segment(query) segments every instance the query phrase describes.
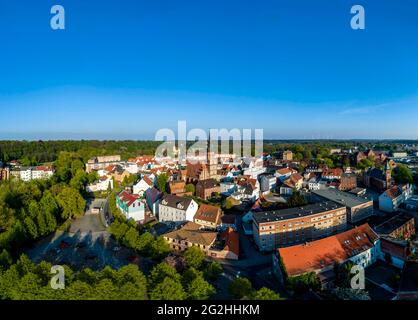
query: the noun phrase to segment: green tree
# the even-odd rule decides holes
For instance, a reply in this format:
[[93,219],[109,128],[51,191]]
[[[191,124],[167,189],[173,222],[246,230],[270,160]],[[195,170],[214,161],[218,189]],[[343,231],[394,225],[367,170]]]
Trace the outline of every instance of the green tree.
[[8,269],[10,265],[11,265],[13,261],[12,258],[9,253],[6,249],[3,249],[1,253],[0,254],[0,271]]
[[192,267],[196,269],[199,269],[204,261],[206,257],[205,253],[198,247],[196,246],[192,246],[187,249],[184,253],[184,257],[186,262],[187,267]]
[[184,300],[187,296],[180,282],[173,279],[174,278],[166,277],[162,282],[158,283],[154,289],[151,292],[150,296],[152,300]]
[[168,243],[163,237],[164,236],[159,236],[156,240],[152,242],[151,249],[151,253],[150,255],[153,259],[158,260],[165,257],[171,252],[172,252],[172,249]]
[[264,287],[259,290],[254,292],[250,297],[251,300],[280,300],[280,295],[272,290]]
[[222,267],[218,262],[212,261],[213,262],[208,263],[204,270],[205,277],[210,280],[213,281],[215,281],[219,277],[222,272]]
[[185,288],[194,280],[199,277],[202,277],[203,275],[204,274],[200,271],[192,267],[190,267],[185,270],[182,275],[182,283]]
[[397,183],[402,184],[406,184],[413,183],[414,181],[413,175],[411,171],[407,166],[402,164],[398,164],[396,168],[394,170],[394,178],[396,182]]
[[66,300],[88,300],[93,298],[95,293],[95,291],[93,287],[87,283],[79,280],[76,280],[66,287],[64,291]]
[[188,298],[192,300],[206,300],[216,293],[216,292],[215,288],[206,281],[205,282],[204,278],[200,275],[196,277],[188,284],[187,289]]
[[194,184],[187,184],[185,188],[186,193],[187,192],[190,192],[193,196],[195,193],[195,188]]
[[27,232],[31,239],[36,239],[38,236],[38,232],[37,227],[33,220],[29,217],[26,217],[24,221],[25,229],[26,233]]
[[161,174],[157,176],[157,187],[160,191],[165,193],[166,192],[167,184],[169,180],[169,178],[167,174],[165,173],[161,173]]
[[240,277],[232,281],[229,287],[229,291],[233,298],[236,299],[241,299],[245,297],[249,297],[251,295],[253,288],[251,282],[246,278]]
[[148,277],[149,288],[154,288],[159,284],[164,281],[164,279],[168,278],[172,279],[176,282],[180,282],[181,278],[181,275],[177,272],[175,268],[169,265],[165,262],[161,262],[161,263],[155,266],[151,271],[150,275]]
[[315,290],[319,290],[321,287],[319,280],[317,276],[314,272],[309,272],[311,273],[306,273],[299,276],[293,277],[289,277],[287,282],[287,286],[292,290],[294,291],[296,295],[299,295],[304,293],[310,290],[311,289],[315,291]]
[[350,261],[348,261],[342,264],[337,263],[334,265],[335,281],[335,285],[342,288],[350,288],[351,286],[351,279],[353,275],[351,274],[351,270],[354,265],[354,263]]
[[62,219],[66,219],[75,217],[83,215],[86,204],[86,201],[82,197],[77,190],[69,187],[64,187],[62,191],[58,194],[57,199],[58,204],[61,208],[61,215]]
[[358,163],[357,168],[363,170],[367,168],[375,166],[374,165],[374,161],[370,159],[366,158],[367,159],[363,159]]
[[297,207],[306,205],[307,203],[306,199],[301,195],[299,191],[295,190],[294,190],[292,194],[288,199],[287,201],[287,205],[290,207]]
[[73,177],[70,181],[69,185],[74,189],[79,191],[83,191],[88,182],[88,176],[86,172],[82,169],[78,169]]

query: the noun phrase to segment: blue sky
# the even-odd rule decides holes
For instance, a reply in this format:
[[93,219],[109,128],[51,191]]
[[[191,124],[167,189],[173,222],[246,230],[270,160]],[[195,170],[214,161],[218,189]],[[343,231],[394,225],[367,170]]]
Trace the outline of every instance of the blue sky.
[[[147,0],[90,1],[72,0],[26,0],[12,1],[0,0],[0,108],[1,112],[0,139],[60,139],[64,138],[131,139],[152,139],[159,128],[176,128],[178,120],[186,120],[189,128],[263,128],[265,138],[418,138],[418,2],[414,0],[329,1],[237,0]],[[66,31],[53,31],[50,27],[50,7],[55,4],[63,5],[66,11]],[[350,28],[350,7],[356,4],[364,5],[366,13],[366,30],[355,31]]]

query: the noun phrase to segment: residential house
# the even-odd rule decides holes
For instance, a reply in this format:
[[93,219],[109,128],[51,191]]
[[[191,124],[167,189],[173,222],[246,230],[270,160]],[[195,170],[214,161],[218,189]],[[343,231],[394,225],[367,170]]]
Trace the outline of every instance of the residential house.
[[160,201],[164,194],[154,187],[151,188],[147,189],[145,192],[145,199],[148,207],[154,215],[154,216],[158,216],[159,214],[159,207]]
[[98,181],[94,182],[95,183],[90,184],[86,187],[86,191],[89,192],[93,192],[91,193],[98,192],[112,190],[114,186],[112,177],[106,176],[101,176]]
[[164,195],[160,202],[159,207],[159,216],[158,218],[160,222],[176,222],[193,221],[196,213],[198,209],[198,205],[193,199],[181,197],[175,195],[167,194],[169,195]]
[[231,181],[221,181],[220,184],[220,192],[222,195],[229,196],[236,192],[238,189],[237,185],[235,182]]
[[334,267],[336,263],[342,264],[349,261],[366,268],[375,262],[381,254],[380,249],[379,237],[370,227],[367,223],[347,231],[315,241],[284,248],[279,248],[276,255],[273,256],[273,269],[278,278],[282,280],[285,271],[288,277],[295,277],[312,272],[316,273],[323,287],[328,287],[335,278]]
[[402,240],[409,240],[415,233],[415,221],[414,217],[410,214],[405,212],[401,212],[379,225],[374,228],[377,234],[382,237],[390,238]]
[[236,181],[237,187],[237,191],[235,192],[230,196],[236,199],[234,200],[255,202],[259,197],[260,190],[260,186],[258,180],[250,178],[246,176],[240,176],[235,179]]
[[181,196],[185,195],[186,191],[186,183],[182,180],[173,180],[175,181],[170,181],[168,184],[168,190],[170,194]]
[[211,247],[210,256],[213,258],[220,259],[235,260],[239,260],[239,237],[238,233],[231,228],[227,228],[227,229],[219,234],[217,240],[218,240],[212,248]]
[[280,188],[280,194],[285,195],[292,195],[294,190],[298,190],[297,191],[301,189],[303,184],[303,178],[300,174],[296,173],[295,173],[285,180]]
[[284,150],[286,151],[281,151],[277,152],[274,154],[278,159],[286,161],[292,161],[293,159],[293,152],[289,150]]
[[211,231],[201,230],[201,226],[193,222],[187,222],[184,226],[176,230],[163,235],[164,239],[168,242],[171,248],[176,251],[185,251],[190,247],[195,246],[199,247],[206,255],[210,255],[210,247],[214,244],[217,237],[217,232]]
[[173,250],[180,252],[184,251],[193,246],[199,247],[207,256],[218,259],[225,259],[238,260],[239,256],[239,236],[235,231],[228,229],[220,234],[213,231],[202,230],[201,226],[193,222],[188,222],[179,229],[163,235],[163,236]]
[[132,194],[125,190],[118,194],[116,198],[116,204],[117,206],[125,216],[128,219],[132,219],[137,222],[144,221],[145,217],[145,205],[140,199],[138,195]]
[[340,180],[342,175],[343,175],[343,170],[341,168],[337,168],[333,169],[324,169],[321,175],[322,179],[329,180],[327,181],[336,180]]
[[230,228],[236,231],[237,230],[236,221],[236,216],[233,214],[227,214],[221,216],[221,223],[220,228],[223,230]]
[[121,158],[120,155],[114,155],[112,156],[104,156],[94,157],[88,160],[87,164],[86,165],[86,172],[88,173],[102,169],[103,169],[111,165],[119,164],[121,162]]
[[407,241],[406,240],[402,240],[386,237],[381,237],[380,240],[381,250],[382,254],[380,258],[384,261],[391,264],[396,267],[400,269],[404,267],[405,262],[410,258],[412,252]]
[[242,165],[243,170],[243,174],[244,176],[248,176],[253,179],[257,179],[259,175],[260,175],[266,172],[266,167],[264,167],[264,163],[262,158],[254,158],[256,159],[251,159],[248,164],[245,161]]
[[219,207],[211,205],[204,204],[200,204],[199,208],[196,213],[194,217],[194,222],[200,225],[205,228],[209,229],[213,229],[215,230],[220,226],[221,222],[222,211]]
[[293,174],[297,173],[297,170],[290,168],[283,168],[276,170],[275,175],[281,182],[285,181],[287,179]]
[[55,171],[52,166],[39,166],[35,167],[22,167],[18,170],[14,172],[17,172],[16,176],[21,180],[27,182],[32,180],[41,179],[48,179],[52,177]]
[[104,169],[106,173],[106,174],[112,176],[115,180],[115,181],[119,183],[123,183],[124,180],[130,176],[132,175],[121,166],[123,165],[117,164],[113,165],[110,165],[108,166]]
[[147,176],[143,176],[141,180],[136,183],[133,187],[133,193],[138,195],[143,196],[144,192],[153,187],[154,185],[153,181]]
[[260,181],[260,190],[262,194],[267,194],[270,192],[275,190],[277,186],[277,179],[274,175],[264,174],[259,177]]
[[361,151],[355,154],[354,153],[355,160],[355,164],[359,164],[363,159],[368,159],[366,158],[372,159],[382,164],[383,163],[387,160],[387,156],[386,156],[385,152],[381,151],[369,150],[365,152],[363,152]]
[[319,190],[327,188],[327,182],[318,177],[315,176],[315,177],[310,178],[307,183],[308,190],[312,191]]
[[413,185],[407,184],[402,186],[400,185],[396,185],[387,190],[379,196],[379,210],[387,212],[393,212],[398,210],[399,206],[411,197],[413,193]]
[[205,180],[200,180],[196,185],[196,196],[202,199],[206,200],[211,198],[215,193],[219,193],[221,192],[221,188],[217,181],[214,179],[207,179]]

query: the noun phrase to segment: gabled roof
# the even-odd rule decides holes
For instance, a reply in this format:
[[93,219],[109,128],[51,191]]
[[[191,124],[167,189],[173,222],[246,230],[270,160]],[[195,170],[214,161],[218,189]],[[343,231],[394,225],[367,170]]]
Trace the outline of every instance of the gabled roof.
[[322,175],[323,176],[341,176],[343,174],[343,170],[340,168],[336,168],[334,169],[327,169],[323,170]]
[[163,196],[162,200],[160,204],[166,206],[174,208],[178,208],[178,206],[180,206],[184,209],[182,210],[187,210],[187,209],[192,201],[192,199],[188,198],[181,197],[174,195],[168,194],[164,196]]
[[401,187],[397,186],[394,186],[392,187],[383,193],[391,199],[395,199],[402,195],[403,191]]
[[293,174],[288,178],[284,181],[284,184],[290,188],[295,188],[297,183],[304,178],[300,175],[301,174],[296,173],[294,174]]
[[200,230],[200,226],[193,222],[188,222],[181,228],[163,235],[164,237],[181,241],[185,241],[197,244],[208,246],[212,245],[216,239],[217,235],[216,232]]
[[219,224],[221,213],[221,209],[218,207],[212,205],[202,204],[204,203],[200,204],[199,208],[195,215],[194,219],[211,222],[212,223]]
[[276,173],[281,174],[279,175],[283,175],[290,174],[298,172],[297,171],[291,168],[283,168],[276,170]]
[[223,241],[225,241],[225,245],[224,250],[232,252],[238,256],[239,256],[239,236],[237,232],[235,232],[232,228],[228,228],[223,232],[222,232],[220,236]]
[[322,239],[304,244],[278,249],[279,254],[282,259],[287,272],[289,276],[296,276],[304,273],[316,271],[333,265],[337,262],[342,263],[350,258],[359,254],[373,247],[378,237],[368,224],[365,224],[342,233]]
[[120,201],[124,202],[127,207],[129,207],[135,202],[139,199],[139,197],[138,195],[134,195],[130,193],[125,190],[120,193],[119,193],[117,197],[121,200]]
[[199,185],[203,187],[204,189],[208,189],[213,188],[218,186],[218,184],[216,180],[214,179],[205,179],[207,180],[202,180],[198,181],[197,185]]
[[154,187],[150,188],[151,189],[146,190],[145,195],[146,199],[150,201],[151,203],[155,203],[157,200],[161,198],[163,194]]

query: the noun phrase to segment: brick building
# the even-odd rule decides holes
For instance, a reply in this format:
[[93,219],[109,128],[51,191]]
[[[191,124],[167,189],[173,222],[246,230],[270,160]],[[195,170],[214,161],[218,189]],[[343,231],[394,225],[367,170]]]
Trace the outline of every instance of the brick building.
[[220,190],[220,186],[218,183],[215,179],[207,179],[205,180],[200,180],[196,185],[196,196],[200,198],[205,200],[210,199],[213,195],[215,193],[220,193],[221,189]]
[[263,212],[257,212],[253,213],[253,233],[254,239],[260,251],[272,251],[279,247],[293,245],[310,241],[341,232],[346,230],[346,207],[331,201],[324,201],[324,202],[293,208]]
[[339,190],[344,191],[348,191],[353,189],[357,187],[357,177],[355,174],[351,173],[346,173],[342,174],[340,183],[339,188]]

